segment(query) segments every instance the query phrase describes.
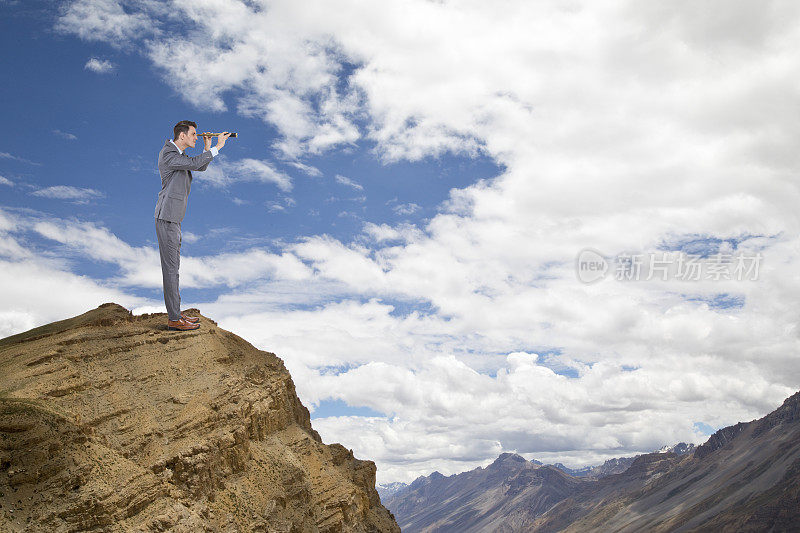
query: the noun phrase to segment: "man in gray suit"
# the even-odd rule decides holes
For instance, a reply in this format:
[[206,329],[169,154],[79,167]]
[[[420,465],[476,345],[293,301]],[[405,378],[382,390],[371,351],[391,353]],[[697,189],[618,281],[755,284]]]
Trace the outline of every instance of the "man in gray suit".
[[187,316],[180,312],[179,275],[181,236],[181,223],[184,218],[192,179],[192,171],[204,171],[223,146],[230,134],[226,132],[219,136],[216,147],[211,148],[211,137],[204,137],[205,150],[200,156],[190,157],[184,153],[186,148],[195,146],[197,138],[196,123],[191,121],[181,121],[174,126],[174,139],[166,141],[158,156],[158,168],[162,182],[155,210],[155,222],[162,268],[164,298],[168,314],[167,329],[183,331],[199,329],[199,318]]

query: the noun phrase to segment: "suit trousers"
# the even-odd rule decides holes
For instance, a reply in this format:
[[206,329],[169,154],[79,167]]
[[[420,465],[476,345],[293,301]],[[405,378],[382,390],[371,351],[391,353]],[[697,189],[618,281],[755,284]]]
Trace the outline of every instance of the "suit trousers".
[[180,251],[182,239],[181,230],[181,224],[157,218],[155,220],[156,232],[158,240],[162,270],[164,298],[169,320],[178,321],[180,317],[179,268],[180,264]]

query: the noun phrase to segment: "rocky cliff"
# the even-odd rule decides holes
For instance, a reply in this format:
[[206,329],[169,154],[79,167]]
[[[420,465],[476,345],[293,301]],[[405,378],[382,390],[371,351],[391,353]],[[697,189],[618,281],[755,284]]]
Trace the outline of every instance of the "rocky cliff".
[[375,488],[375,463],[358,459],[340,444],[325,445],[311,426],[309,412],[298,400],[291,377],[278,356],[259,350],[203,316],[201,329],[190,332],[167,332],[164,314],[134,316],[117,304],[106,304],[82,315],[0,340],[0,531],[169,531],[400,532],[392,516],[381,504]]

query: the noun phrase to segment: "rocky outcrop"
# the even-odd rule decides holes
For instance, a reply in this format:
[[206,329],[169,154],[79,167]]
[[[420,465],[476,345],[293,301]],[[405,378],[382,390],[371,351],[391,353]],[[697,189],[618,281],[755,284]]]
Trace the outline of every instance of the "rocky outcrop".
[[722,428],[710,436],[709,440],[705,443],[697,448],[694,453],[695,457],[701,459],[722,448],[727,445],[737,437],[745,427],[745,423],[738,423],[737,425]]
[[257,349],[204,317],[202,329],[192,332],[168,332],[165,315],[134,316],[118,305],[107,304],[83,315],[0,340],[0,531],[202,531],[367,532],[400,531],[390,513],[382,507],[375,486],[375,464],[354,458],[352,452],[337,444],[325,445],[311,426],[309,413],[297,397],[291,377],[278,356]]
[[797,424],[800,420],[800,391],[785,400],[781,407],[762,419],[759,420],[753,432],[753,438],[758,437],[777,427],[786,426]]

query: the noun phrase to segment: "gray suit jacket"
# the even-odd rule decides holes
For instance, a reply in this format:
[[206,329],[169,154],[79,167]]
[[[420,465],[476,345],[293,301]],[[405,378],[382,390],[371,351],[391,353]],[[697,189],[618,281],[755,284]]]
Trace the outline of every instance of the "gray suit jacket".
[[203,152],[200,156],[190,157],[180,153],[178,149],[171,141],[167,140],[158,157],[158,168],[162,182],[162,188],[158,195],[155,211],[155,218],[179,223],[184,219],[192,177],[191,171],[204,171],[213,158],[211,152]]

